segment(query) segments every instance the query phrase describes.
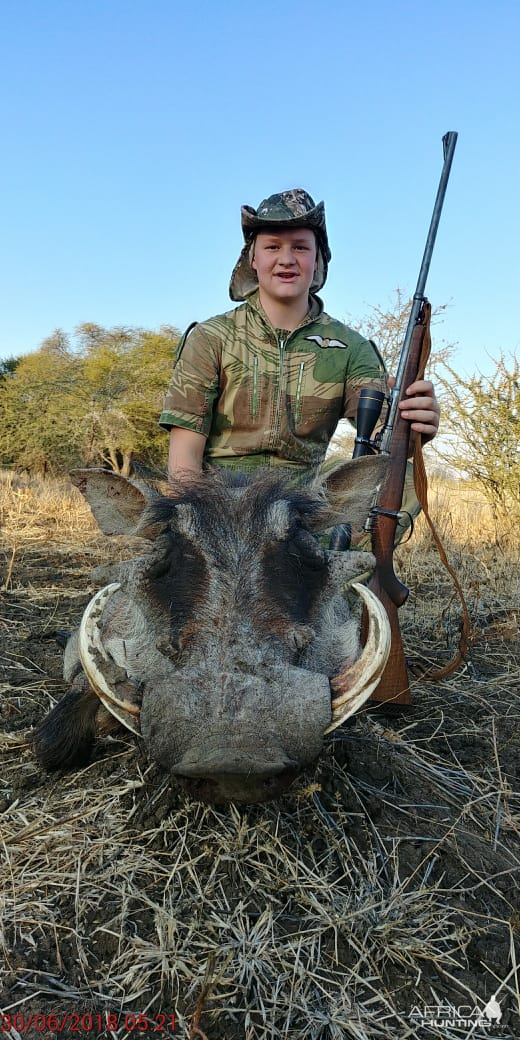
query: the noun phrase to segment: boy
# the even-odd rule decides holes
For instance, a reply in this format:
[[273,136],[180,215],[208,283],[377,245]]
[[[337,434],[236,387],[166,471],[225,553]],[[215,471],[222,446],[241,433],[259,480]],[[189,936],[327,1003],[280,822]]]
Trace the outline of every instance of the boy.
[[[311,197],[300,188],[267,197],[257,209],[242,207],[243,248],[230,280],[230,299],[245,302],[233,310],[191,327],[179,343],[174,370],[159,423],[170,431],[169,478],[177,481],[183,474],[200,473],[205,464],[225,466],[248,472],[259,466],[299,467],[303,474],[321,464],[340,418],[355,421],[360,390],[364,387],[387,391],[385,366],[374,344],[327,314],[317,293],[325,283],[330,256],[323,202],[315,205]],[[432,383],[423,379],[407,387],[408,400],[400,405],[402,414],[411,424],[411,429],[426,441],[435,437],[439,422],[439,408]]]

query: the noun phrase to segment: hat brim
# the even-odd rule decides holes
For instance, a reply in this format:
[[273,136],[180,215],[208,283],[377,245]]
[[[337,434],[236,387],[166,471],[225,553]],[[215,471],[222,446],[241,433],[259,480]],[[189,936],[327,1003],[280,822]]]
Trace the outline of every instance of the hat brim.
[[260,216],[253,207],[245,205],[241,207],[241,221],[243,234],[245,239],[259,231],[274,227],[281,230],[302,227],[308,227],[320,233],[326,241],[325,210],[323,200],[313,208],[298,216],[284,216],[277,219],[272,213],[264,217]]

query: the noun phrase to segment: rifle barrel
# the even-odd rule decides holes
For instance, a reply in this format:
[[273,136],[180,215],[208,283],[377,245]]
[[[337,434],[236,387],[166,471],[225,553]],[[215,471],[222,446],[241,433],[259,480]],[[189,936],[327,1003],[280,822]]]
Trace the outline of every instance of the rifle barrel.
[[395,379],[395,384],[391,392],[389,410],[381,440],[381,453],[390,454],[393,429],[401,392],[403,375],[406,367],[411,342],[414,329],[417,323],[424,298],[424,293],[446,191],[458,134],[451,130],[442,137],[444,161],[418,279],[404,340],[399,364]]

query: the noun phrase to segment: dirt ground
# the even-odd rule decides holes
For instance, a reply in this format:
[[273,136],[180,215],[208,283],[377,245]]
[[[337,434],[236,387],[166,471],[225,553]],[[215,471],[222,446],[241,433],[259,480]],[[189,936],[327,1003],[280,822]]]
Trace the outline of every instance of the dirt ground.
[[[78,773],[49,776],[41,772],[24,737],[63,693],[62,652],[55,633],[75,628],[92,591],[91,566],[108,558],[106,541],[91,539],[59,549],[55,539],[6,552],[7,587],[0,599],[1,674],[0,727],[1,944],[0,999],[5,1034],[12,1036],[125,1036],[140,1032],[207,1040],[367,1037],[516,1037],[520,1036],[518,964],[520,931],[518,774],[520,761],[518,609],[482,596],[474,610],[475,637],[467,665],[441,684],[413,683],[413,706],[394,717],[367,710],[328,739],[320,760],[282,800],[265,806],[213,808],[190,802],[150,765],[131,734],[99,744],[93,763]],[[401,614],[407,649],[420,645],[434,658],[446,658],[456,636],[457,612],[434,607],[439,578],[426,572]],[[482,1018],[483,1008],[494,995],[501,1010],[500,1022]]]

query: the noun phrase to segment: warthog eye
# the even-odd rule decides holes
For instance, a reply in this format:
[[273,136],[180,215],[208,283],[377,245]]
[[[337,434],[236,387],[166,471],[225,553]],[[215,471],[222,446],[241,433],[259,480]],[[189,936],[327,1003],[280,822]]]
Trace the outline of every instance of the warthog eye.
[[146,571],[146,577],[148,580],[162,577],[171,569],[172,537],[170,529],[166,528],[156,538],[153,548],[153,554],[151,554]]
[[290,540],[305,559],[305,563],[312,568],[322,570],[326,565],[326,555],[314,536],[302,526],[298,526],[294,532]]
[[143,576],[141,587],[152,609],[157,609],[159,613],[170,617],[170,637],[173,646],[186,624],[201,610],[201,605],[207,596],[209,579],[206,563],[202,553],[189,538],[169,530],[156,539],[150,561]]
[[267,546],[263,556],[263,566],[262,591],[267,601],[272,603],[289,621],[301,623],[305,623],[312,612],[312,605],[321,594],[327,580],[328,562],[325,552],[321,548],[313,535],[302,526],[300,519],[296,516],[292,522],[286,539],[272,542]]

